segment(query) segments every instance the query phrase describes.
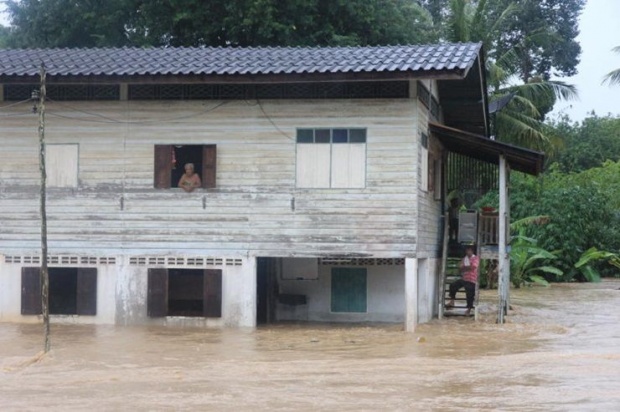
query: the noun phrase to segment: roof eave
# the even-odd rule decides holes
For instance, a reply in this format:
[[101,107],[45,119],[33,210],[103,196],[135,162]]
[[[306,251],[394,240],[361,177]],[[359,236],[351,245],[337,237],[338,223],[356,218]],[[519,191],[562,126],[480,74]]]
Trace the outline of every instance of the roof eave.
[[543,170],[544,158],[544,153],[539,152],[505,143],[493,140],[483,136],[465,132],[439,124],[430,122],[429,127],[430,131],[436,136],[449,151],[455,152],[463,155],[490,163],[499,164],[499,156],[503,155],[512,169],[535,176],[540,174]]
[[[96,84],[141,83],[178,84],[183,83],[187,84],[196,83],[285,83],[363,81],[435,79],[440,80],[456,80],[463,79],[468,72],[463,69],[455,69],[451,70],[399,71],[349,72],[325,73],[280,73],[258,74],[144,74],[118,75],[61,75],[47,74],[46,82],[53,84]],[[18,76],[14,75],[0,75],[0,83],[11,84],[30,84],[39,82],[39,75]]]

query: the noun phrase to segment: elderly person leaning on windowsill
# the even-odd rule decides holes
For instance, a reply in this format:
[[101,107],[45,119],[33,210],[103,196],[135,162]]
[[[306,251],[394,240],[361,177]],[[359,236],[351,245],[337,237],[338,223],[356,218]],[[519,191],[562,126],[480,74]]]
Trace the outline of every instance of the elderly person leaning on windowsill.
[[178,186],[187,192],[192,192],[196,188],[202,186],[201,180],[199,175],[194,172],[194,166],[191,162],[184,165],[185,173],[181,177],[179,181]]
[[450,301],[446,304],[446,308],[449,309],[454,307],[454,301],[457,291],[462,288],[465,288],[467,307],[465,315],[469,315],[473,306],[475,296],[475,292],[478,275],[479,257],[474,254],[474,245],[466,245],[466,256],[459,262],[459,267],[462,277],[451,284],[449,290]]

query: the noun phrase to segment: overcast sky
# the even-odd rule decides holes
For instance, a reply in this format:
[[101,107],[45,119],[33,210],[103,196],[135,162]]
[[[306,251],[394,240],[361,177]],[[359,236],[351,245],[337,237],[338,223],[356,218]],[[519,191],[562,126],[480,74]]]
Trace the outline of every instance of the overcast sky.
[[582,49],[581,62],[578,67],[578,73],[575,77],[560,79],[566,82],[577,86],[580,100],[556,103],[555,113],[567,113],[573,120],[580,121],[594,110],[597,115],[605,115],[609,113],[620,116],[620,86],[602,85],[603,77],[609,72],[620,67],[620,54],[611,52],[612,47],[620,46],[620,0],[588,0],[579,22],[580,33],[577,39],[581,45]]
[[[559,79],[578,87],[580,99],[575,101],[557,103],[554,113],[567,113],[574,121],[580,121],[593,110],[599,115],[613,114],[620,115],[620,86],[614,86],[602,85],[602,80],[605,74],[620,67],[620,54],[611,52],[612,47],[620,46],[620,0],[588,0],[579,22],[580,34],[577,39],[580,43],[582,48],[581,62],[578,67],[579,72],[575,77]],[[0,13],[0,24],[8,25],[6,13]],[[5,8],[5,1],[0,0],[0,12]]]

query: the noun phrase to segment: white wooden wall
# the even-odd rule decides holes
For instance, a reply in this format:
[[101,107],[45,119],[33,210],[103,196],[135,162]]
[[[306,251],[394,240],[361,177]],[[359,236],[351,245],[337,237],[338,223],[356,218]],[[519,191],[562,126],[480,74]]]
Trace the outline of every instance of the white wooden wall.
[[[47,108],[46,136],[48,144],[77,144],[79,148],[79,182],[77,188],[48,188],[49,245],[51,253],[107,254],[171,254],[289,256],[320,256],[351,253],[383,257],[414,257],[419,227],[417,223],[419,111],[416,99],[377,100],[299,101],[261,101],[262,109],[256,101],[208,102],[198,101],[143,102],[132,101],[48,103]],[[39,249],[38,183],[38,158],[37,115],[31,113],[31,104],[4,109],[0,125],[0,253],[31,253]],[[296,162],[295,131],[299,127],[367,127],[366,187],[357,189],[303,189],[295,187]],[[217,144],[217,189],[185,193],[178,189],[153,189],[154,144]],[[430,227],[426,237],[436,229]]]

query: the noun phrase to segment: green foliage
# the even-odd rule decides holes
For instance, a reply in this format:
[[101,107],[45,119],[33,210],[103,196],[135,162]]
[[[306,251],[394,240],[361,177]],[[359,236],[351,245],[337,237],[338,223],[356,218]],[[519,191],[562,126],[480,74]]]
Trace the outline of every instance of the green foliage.
[[[605,76],[604,83],[607,83],[611,85],[620,85],[620,68],[614,70],[610,72]],[[614,48],[611,50],[616,53],[620,54],[620,46],[618,46]]]
[[578,33],[578,18],[586,2],[585,0],[497,0],[492,2],[500,9],[513,5],[517,8],[518,12],[512,15],[505,23],[502,36],[496,44],[498,56],[510,50],[516,50],[519,57],[519,76],[526,84],[533,76],[540,76],[547,81],[553,75],[558,77],[571,76],[575,74],[581,51],[580,45],[576,40]]
[[598,270],[592,266],[592,262],[604,260],[616,268],[620,268],[620,256],[616,253],[598,250],[594,246],[583,253],[577,263],[575,263],[574,267],[579,270],[585,279],[590,282],[600,282],[600,274]]
[[560,171],[565,172],[580,172],[589,169],[602,166],[607,161],[616,162],[620,160],[620,117],[613,117],[609,115],[602,117],[592,114],[580,123],[571,123],[568,117],[564,117],[553,123],[553,127],[564,136],[564,146],[554,159]]
[[14,29],[11,45],[19,47],[80,47],[133,45],[138,46],[312,46],[409,44],[435,42],[438,38],[429,13],[416,2],[408,0],[212,0],[207,2],[199,0],[154,0],[150,1],[132,0],[23,0],[7,2]]
[[[469,35],[471,41],[483,41],[487,53],[492,60],[496,61],[510,53],[516,76],[527,84],[532,78],[539,77],[547,82],[553,75],[560,77],[575,75],[581,50],[576,38],[578,34],[578,18],[585,4],[584,0],[420,0],[433,16],[433,21],[442,27],[443,37],[449,39],[454,35],[464,36]],[[457,22],[468,15],[473,23],[467,27]],[[487,39],[479,33],[490,33]]]
[[510,257],[511,261],[510,274],[511,281],[516,288],[528,283],[535,283],[543,285],[549,285],[543,274],[551,275],[556,278],[562,276],[562,271],[556,267],[545,263],[557,259],[556,254],[548,251],[538,246],[536,240],[525,236],[525,227],[521,227],[519,234],[513,238],[511,244]]
[[8,44],[10,32],[9,28],[4,26],[0,25],[0,48],[4,48],[8,47]]
[[[589,274],[574,267],[584,252],[593,247],[601,250],[618,251],[620,246],[620,218],[617,205],[620,204],[620,174],[613,175],[620,166],[616,164],[610,164],[603,168],[590,170],[581,174],[568,175],[557,172],[549,173],[539,179],[526,176],[514,175],[511,180],[511,207],[513,220],[533,215],[548,215],[548,224],[527,226],[526,235],[538,240],[538,246],[546,250],[557,250],[557,259],[553,264],[563,272],[562,277],[548,279],[561,281],[578,280],[587,280]],[[597,267],[596,262],[594,268],[601,269],[601,274],[609,276],[616,273],[609,267]],[[608,175],[607,191],[596,180],[605,180]]]
[[86,47],[123,46],[129,43],[126,26],[135,10],[138,0],[49,0],[45,1],[33,0],[10,0],[7,4],[12,26],[7,45],[11,47],[29,47],[33,48],[54,47]]
[[[520,46],[513,44],[510,48],[501,43],[505,41],[506,28],[522,11],[516,3],[493,0],[451,0],[446,7],[445,34],[450,41],[478,41],[483,43],[488,54],[487,69],[487,81],[489,88],[491,102],[510,97],[508,104],[492,116],[493,131],[498,140],[546,152],[552,152],[562,145],[562,139],[552,126],[544,123],[545,116],[559,99],[570,99],[576,97],[576,91],[574,87],[559,81],[548,81],[544,75],[528,76],[522,84],[515,84],[514,80],[520,76],[522,53]],[[542,34],[531,34],[539,38]],[[524,38],[529,41],[529,37]]]

